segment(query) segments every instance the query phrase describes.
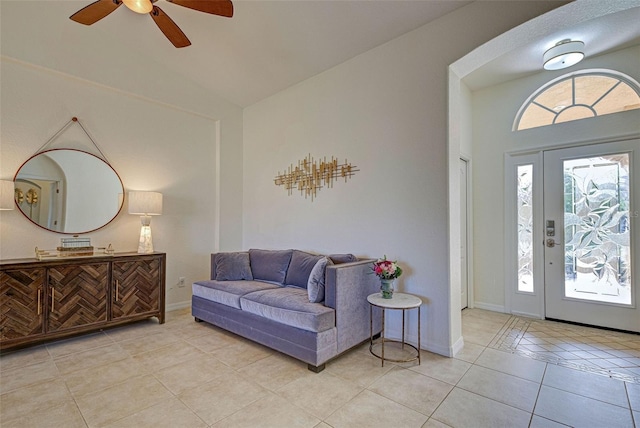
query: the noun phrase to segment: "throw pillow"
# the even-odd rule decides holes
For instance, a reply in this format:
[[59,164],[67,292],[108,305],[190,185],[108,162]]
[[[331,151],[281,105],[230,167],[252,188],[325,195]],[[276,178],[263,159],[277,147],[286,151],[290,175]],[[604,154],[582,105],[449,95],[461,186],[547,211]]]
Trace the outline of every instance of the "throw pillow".
[[252,271],[251,272],[249,253],[245,252],[230,252],[228,253],[218,253],[215,257],[215,280],[223,281],[240,280],[253,280]]
[[274,282],[280,284],[285,284],[285,278],[292,254],[292,250],[272,250],[250,249],[249,254],[252,273],[254,279]]
[[311,271],[307,285],[307,290],[310,303],[319,303],[324,301],[325,293],[325,272],[327,264],[332,264],[331,260],[327,257],[322,257],[315,265]]
[[358,261],[358,259],[355,255],[351,254],[332,254],[328,256],[334,264],[340,264],[345,263],[354,262]]
[[312,270],[316,264],[323,256],[319,255],[315,255],[297,250],[293,250],[291,260],[287,271],[285,284],[297,286],[303,288],[307,288],[307,284]]

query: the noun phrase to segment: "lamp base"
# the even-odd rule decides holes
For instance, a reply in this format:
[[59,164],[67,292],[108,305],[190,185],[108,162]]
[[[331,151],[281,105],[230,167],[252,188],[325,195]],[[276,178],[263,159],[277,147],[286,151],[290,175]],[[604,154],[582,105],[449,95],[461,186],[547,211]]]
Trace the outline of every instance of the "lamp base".
[[154,253],[153,244],[151,231],[150,224],[150,216],[141,216],[141,223],[142,223],[139,240],[138,251],[136,252],[143,254]]

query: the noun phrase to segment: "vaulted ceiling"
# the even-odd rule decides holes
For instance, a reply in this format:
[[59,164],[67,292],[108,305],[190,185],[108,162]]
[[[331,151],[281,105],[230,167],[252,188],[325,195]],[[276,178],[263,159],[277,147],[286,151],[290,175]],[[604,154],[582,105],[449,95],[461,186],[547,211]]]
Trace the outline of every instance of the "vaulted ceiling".
[[[226,18],[198,12],[161,0],[155,3],[182,29],[193,45],[178,50],[163,35],[149,16],[137,14],[123,6],[90,27],[70,21],[68,17],[94,0],[0,0],[1,53],[6,56],[99,82],[139,75],[152,83],[159,73],[188,81],[241,107],[250,105],[466,5],[472,1],[451,0],[234,0],[234,17]],[[640,43],[640,26],[634,25],[640,18],[640,6],[632,10],[609,15],[605,19],[586,22],[575,28],[560,28],[543,38],[533,38],[529,45],[495,59],[466,78],[465,82],[474,89],[540,71],[542,53],[562,37],[580,37],[585,42],[587,57]],[[566,3],[560,0],[537,0],[551,3],[550,9]],[[605,0],[580,0],[587,8]],[[157,86],[166,85],[166,81],[158,78]],[[626,3],[639,0],[615,0]]]
[[126,67],[130,58],[139,58],[167,69],[240,106],[247,106],[438,18],[471,2],[455,0],[390,1],[298,0],[292,1],[234,0],[234,18],[225,18],[198,12],[161,0],[156,3],[178,25],[191,41],[192,46],[176,49],[161,33],[150,16],[137,14],[123,6],[90,27],[71,21],[68,17],[84,6],[91,4],[93,0],[56,1],[1,0],[2,54],[90,79],[90,65],[101,66]]

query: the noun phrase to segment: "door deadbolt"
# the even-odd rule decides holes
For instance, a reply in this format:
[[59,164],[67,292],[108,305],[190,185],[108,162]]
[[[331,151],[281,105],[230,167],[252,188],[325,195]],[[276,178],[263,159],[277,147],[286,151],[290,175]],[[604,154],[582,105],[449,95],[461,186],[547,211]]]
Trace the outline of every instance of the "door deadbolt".
[[549,236],[555,236],[555,221],[553,220],[547,220],[546,223],[546,235]]

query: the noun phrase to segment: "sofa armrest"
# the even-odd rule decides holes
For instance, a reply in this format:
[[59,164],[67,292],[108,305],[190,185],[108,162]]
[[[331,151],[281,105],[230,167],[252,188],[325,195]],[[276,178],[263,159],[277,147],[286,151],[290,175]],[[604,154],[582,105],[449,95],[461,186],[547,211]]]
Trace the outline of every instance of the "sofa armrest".
[[[327,266],[325,282],[325,305],[332,308],[336,311],[337,342],[338,348],[336,352],[340,353],[370,338],[370,306],[367,300],[367,296],[378,291],[380,287],[378,278],[372,273],[371,266],[374,260],[361,260],[356,262]],[[373,311],[373,331],[375,335],[381,331],[380,318],[380,311]]]

